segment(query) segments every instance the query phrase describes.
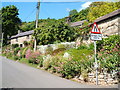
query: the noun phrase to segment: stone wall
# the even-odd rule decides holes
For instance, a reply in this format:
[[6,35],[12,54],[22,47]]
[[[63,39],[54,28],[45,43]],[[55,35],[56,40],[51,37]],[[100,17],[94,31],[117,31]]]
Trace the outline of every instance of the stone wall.
[[24,47],[23,41],[24,43],[24,41],[28,41],[28,42],[32,39],[32,35],[29,35],[29,37],[27,36],[20,37],[12,39],[11,40],[11,45],[14,44],[20,44],[18,45],[22,44],[23,46]]
[[113,17],[103,21],[97,23],[99,28],[100,28],[101,33],[103,34],[103,38],[107,36],[119,34],[120,30],[120,17],[116,16],[117,17]]
[[51,49],[53,52],[55,49],[62,48],[66,48],[67,49],[76,47],[75,46],[75,42],[61,42],[63,43],[53,44],[45,45],[37,46],[37,49],[43,54],[45,54],[48,49]]

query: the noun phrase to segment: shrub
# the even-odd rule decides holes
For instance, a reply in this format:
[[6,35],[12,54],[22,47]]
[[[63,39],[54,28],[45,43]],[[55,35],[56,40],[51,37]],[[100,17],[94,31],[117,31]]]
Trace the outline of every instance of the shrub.
[[81,69],[81,74],[85,82],[88,82],[88,71],[85,69]]
[[26,52],[25,58],[28,59],[31,57],[32,53],[30,49],[29,48]]
[[37,63],[39,63],[39,66],[42,67],[43,67],[43,57],[42,56],[38,56],[37,59]]
[[58,48],[66,48],[64,44],[58,44]]
[[18,51],[22,48],[18,47],[14,49],[14,55],[17,55]]
[[59,48],[55,50],[52,52],[52,55],[56,55],[60,53],[65,51],[67,49],[63,48]]
[[97,42],[97,50],[101,51],[99,50],[103,49],[106,50],[111,51],[113,48],[118,46],[119,47],[120,46],[119,41],[120,43],[119,35],[113,35],[107,38],[105,38],[102,40]]
[[68,60],[64,58],[61,56],[56,56],[58,55],[51,57],[50,61],[51,60],[50,66],[52,67],[50,69],[54,72],[61,73],[62,69],[63,71],[63,66],[67,61]]
[[94,50],[94,44],[92,43],[90,44],[88,49],[90,50]]
[[26,41],[25,41],[22,43],[26,46],[28,46],[28,42]]
[[12,44],[12,48],[16,48],[19,47],[19,44]]
[[38,64],[39,63],[38,56],[40,56],[40,52],[38,51],[32,53],[28,50],[26,57],[28,59],[29,63]]
[[64,77],[69,79],[74,77],[75,76],[80,75],[81,71],[81,67],[80,64],[81,66],[80,61],[70,60],[72,61],[68,61],[65,65],[64,63],[63,69],[62,73],[61,71],[63,77]]
[[51,68],[51,60],[49,59],[45,59],[43,62],[43,66],[45,70],[49,70],[47,69]]
[[53,48],[49,46],[48,46],[46,50],[46,54],[51,54],[53,50]]
[[14,56],[14,60],[19,60],[19,57],[18,56]]
[[25,58],[26,52],[27,51],[29,47],[24,47],[26,48],[22,48],[21,53],[21,57]]
[[5,53],[7,54],[3,54],[8,58],[9,58],[13,56],[13,53],[9,52]]
[[84,45],[80,45],[77,49],[77,50],[84,49],[88,49],[88,46]]

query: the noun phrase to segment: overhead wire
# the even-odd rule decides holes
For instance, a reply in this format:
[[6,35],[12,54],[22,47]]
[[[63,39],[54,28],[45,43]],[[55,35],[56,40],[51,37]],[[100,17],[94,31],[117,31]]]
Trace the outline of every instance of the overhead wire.
[[24,20],[25,22],[36,10],[36,8],[34,8],[31,12]]

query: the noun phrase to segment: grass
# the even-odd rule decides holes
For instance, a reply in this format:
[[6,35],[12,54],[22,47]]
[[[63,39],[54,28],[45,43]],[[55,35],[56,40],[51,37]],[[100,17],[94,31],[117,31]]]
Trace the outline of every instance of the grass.
[[32,67],[37,68],[38,65],[36,64],[29,63],[27,59],[25,58],[20,59],[22,60],[17,60],[21,63],[26,64]]
[[77,50],[79,49],[70,49],[65,51],[67,52],[71,55],[74,60],[78,60],[87,59],[87,57],[85,56],[93,55],[93,50],[83,49]]

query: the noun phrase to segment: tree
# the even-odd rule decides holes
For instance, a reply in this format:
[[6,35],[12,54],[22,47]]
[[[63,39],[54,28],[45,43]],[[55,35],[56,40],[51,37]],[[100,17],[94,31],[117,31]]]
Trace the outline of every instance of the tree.
[[47,24],[36,29],[35,28],[34,35],[37,39],[37,41],[38,43],[43,45],[57,43],[61,42],[65,42],[68,41],[66,42],[73,41],[74,41],[76,36],[76,33],[74,28],[70,27],[66,24],[64,24],[64,23],[60,21],[59,23],[59,21],[55,23],[50,24],[52,25],[48,24],[47,26]]
[[88,15],[89,16],[87,16],[90,22],[94,22],[93,21],[101,16],[103,16],[118,9],[120,8],[120,2],[94,2],[90,5],[89,9],[90,8]]
[[76,9],[74,9],[69,12],[69,16],[74,15],[78,13]]
[[19,15],[17,7],[13,5],[11,5],[9,6],[4,7],[0,10],[2,13],[1,12],[2,20],[2,31],[4,34],[4,44],[7,44],[7,38],[8,36],[12,36],[12,35],[16,34],[19,28],[19,23],[20,25],[21,21],[18,16]]

